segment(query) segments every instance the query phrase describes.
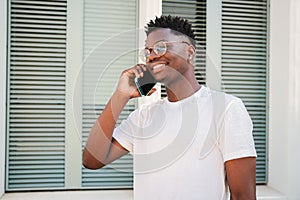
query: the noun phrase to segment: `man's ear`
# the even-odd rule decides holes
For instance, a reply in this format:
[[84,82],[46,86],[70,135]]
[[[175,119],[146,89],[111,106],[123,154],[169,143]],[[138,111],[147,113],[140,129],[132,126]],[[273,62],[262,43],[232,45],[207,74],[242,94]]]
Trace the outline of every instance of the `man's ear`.
[[192,60],[194,59],[196,51],[194,46],[193,45],[189,45],[187,48],[189,59]]

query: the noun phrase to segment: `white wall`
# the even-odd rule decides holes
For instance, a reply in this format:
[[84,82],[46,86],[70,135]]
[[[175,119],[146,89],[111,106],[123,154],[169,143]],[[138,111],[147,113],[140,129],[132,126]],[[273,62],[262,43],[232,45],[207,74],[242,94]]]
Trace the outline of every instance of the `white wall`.
[[269,98],[270,102],[269,123],[269,181],[268,185],[284,194],[290,200],[296,200],[300,199],[300,175],[299,170],[300,156],[299,152],[300,138],[299,120],[299,115],[300,87],[299,82],[300,76],[299,72],[300,62],[299,57],[300,53],[299,34],[300,14],[300,0],[271,0],[270,19],[270,72],[269,76],[270,84],[270,89]]
[[291,98],[289,104],[290,104],[289,109],[290,113],[289,118],[289,123],[288,150],[288,179],[289,183],[288,192],[289,199],[300,199],[300,186],[299,182],[300,178],[299,166],[300,160],[299,148],[300,144],[300,0],[291,0],[290,11],[290,69],[290,87],[289,89]]
[[2,196],[4,192],[5,176],[5,124],[6,114],[5,110],[6,92],[6,22],[7,16],[6,18],[7,10],[6,12],[7,5],[7,1],[5,0],[0,0],[0,197]]

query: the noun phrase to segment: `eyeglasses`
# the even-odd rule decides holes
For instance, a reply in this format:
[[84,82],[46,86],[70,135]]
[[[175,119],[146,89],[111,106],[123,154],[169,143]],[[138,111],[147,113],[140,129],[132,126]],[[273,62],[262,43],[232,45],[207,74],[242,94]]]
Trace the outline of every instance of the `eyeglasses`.
[[154,47],[148,47],[142,50],[141,49],[140,56],[143,61],[147,61],[151,54],[151,50],[152,51],[158,56],[163,56],[167,51],[167,44],[170,43],[183,43],[189,45],[191,45],[187,42],[183,41],[159,41],[152,46]]

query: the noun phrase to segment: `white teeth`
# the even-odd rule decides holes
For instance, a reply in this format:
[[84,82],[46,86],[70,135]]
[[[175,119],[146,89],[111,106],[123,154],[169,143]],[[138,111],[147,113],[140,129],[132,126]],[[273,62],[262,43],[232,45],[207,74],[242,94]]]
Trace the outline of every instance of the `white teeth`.
[[153,70],[158,69],[156,68],[160,68],[164,66],[164,64],[157,64],[159,65],[155,65],[153,68]]

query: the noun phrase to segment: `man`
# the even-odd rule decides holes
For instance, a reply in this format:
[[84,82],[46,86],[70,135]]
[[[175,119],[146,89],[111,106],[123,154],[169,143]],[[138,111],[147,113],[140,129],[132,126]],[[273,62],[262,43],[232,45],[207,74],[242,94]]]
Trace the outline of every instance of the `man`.
[[[179,199],[198,200],[221,200],[225,199],[250,200],[256,199],[255,182],[255,176],[256,154],[252,134],[252,122],[241,100],[228,94],[213,91],[197,82],[194,73],[193,59],[195,55],[195,36],[189,22],[179,17],[163,16],[149,22],[146,28],[147,38],[145,48],[146,65],[139,64],[122,72],[116,89],[108,103],[92,128],[83,153],[83,166],[92,169],[98,169],[131,151],[134,157],[134,197],[138,200],[154,200],[158,199],[169,200]],[[115,128],[116,121],[127,102],[132,98],[140,96],[133,79],[143,76],[145,70],[150,70],[157,81],[165,85],[167,94],[167,98],[142,106],[133,112],[119,127]]]

